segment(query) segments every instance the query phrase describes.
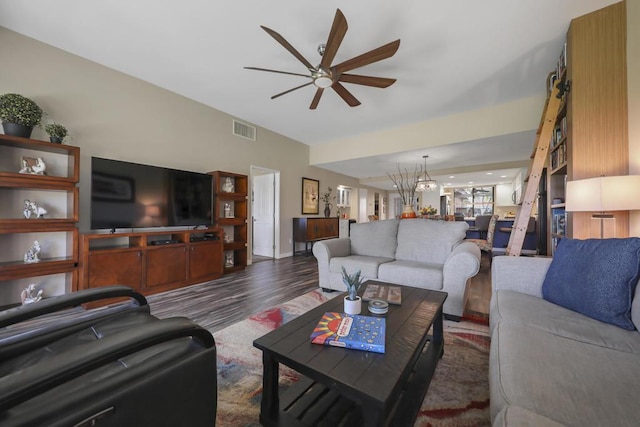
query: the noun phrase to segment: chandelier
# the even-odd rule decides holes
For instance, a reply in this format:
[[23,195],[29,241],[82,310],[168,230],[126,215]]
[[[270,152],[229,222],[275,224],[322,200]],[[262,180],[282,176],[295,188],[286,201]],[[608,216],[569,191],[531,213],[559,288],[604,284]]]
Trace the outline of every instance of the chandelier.
[[432,179],[429,175],[427,171],[426,164],[426,160],[429,156],[427,155],[423,155],[424,163],[424,178],[419,178],[416,187],[416,191],[421,192],[432,191],[436,190],[438,186],[436,181]]

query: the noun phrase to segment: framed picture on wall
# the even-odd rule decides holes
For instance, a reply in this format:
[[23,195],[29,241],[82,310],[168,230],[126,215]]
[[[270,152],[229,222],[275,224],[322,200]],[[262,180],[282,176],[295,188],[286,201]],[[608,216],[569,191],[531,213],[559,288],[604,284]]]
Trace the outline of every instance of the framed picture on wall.
[[319,214],[319,180],[302,177],[302,214]]

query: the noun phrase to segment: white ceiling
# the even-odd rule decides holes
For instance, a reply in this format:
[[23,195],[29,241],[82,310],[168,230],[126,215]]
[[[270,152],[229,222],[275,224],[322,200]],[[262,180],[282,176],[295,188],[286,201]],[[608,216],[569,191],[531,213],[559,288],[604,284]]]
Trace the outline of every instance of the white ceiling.
[[[553,68],[571,19],[613,3],[617,0],[356,0],[344,1],[257,0],[219,1],[117,0],[103,1],[69,0],[0,0],[0,25],[33,38],[185,96],[308,145],[320,144],[344,137],[453,114],[540,94],[547,74]],[[401,39],[400,49],[392,58],[351,71],[357,74],[396,78],[398,82],[386,89],[344,84],[363,105],[351,108],[331,90],[325,92],[316,111],[308,110],[315,91],[311,85],[271,101],[271,96],[309,81],[303,77],[245,70],[244,65],[307,74],[303,65],[259,27],[264,25],[278,32],[312,63],[318,63],[317,45],[325,42],[338,6],[344,14],[350,27],[333,63],[338,63],[394,40]],[[451,173],[450,169],[499,163],[502,155],[510,160],[527,160],[535,141],[532,133],[505,140],[485,140],[476,146],[468,142],[416,152],[327,164],[322,167],[359,178],[380,177],[403,162],[422,163],[422,156],[428,153],[436,169]]]

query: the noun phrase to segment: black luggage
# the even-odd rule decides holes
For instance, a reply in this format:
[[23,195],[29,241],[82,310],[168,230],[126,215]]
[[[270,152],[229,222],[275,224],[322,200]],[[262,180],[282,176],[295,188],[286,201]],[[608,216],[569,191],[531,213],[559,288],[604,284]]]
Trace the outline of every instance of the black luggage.
[[[72,293],[0,312],[0,426],[172,426],[214,426],[217,406],[216,348],[212,334],[185,318],[158,319],[151,315],[145,297],[125,286],[111,286]],[[103,299],[125,297],[132,301],[86,310],[80,305]]]

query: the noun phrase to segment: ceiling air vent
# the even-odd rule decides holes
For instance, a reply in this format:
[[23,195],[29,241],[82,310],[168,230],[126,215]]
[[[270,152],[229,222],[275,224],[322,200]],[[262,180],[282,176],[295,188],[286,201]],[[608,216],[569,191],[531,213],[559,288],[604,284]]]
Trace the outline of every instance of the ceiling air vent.
[[238,120],[233,120],[233,134],[250,140],[255,141],[256,139],[256,129],[255,127],[242,122],[236,121]]

